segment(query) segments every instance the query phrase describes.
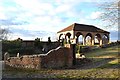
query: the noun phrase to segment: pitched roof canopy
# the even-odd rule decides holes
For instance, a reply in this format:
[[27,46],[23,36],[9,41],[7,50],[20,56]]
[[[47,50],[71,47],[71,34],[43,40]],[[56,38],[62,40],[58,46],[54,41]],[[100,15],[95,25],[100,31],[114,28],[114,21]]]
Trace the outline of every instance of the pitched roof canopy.
[[96,27],[92,25],[81,24],[75,23],[57,32],[58,33],[68,31],[73,31],[71,30],[76,31],[80,31],[93,32],[98,32],[105,33],[109,33],[109,32]]

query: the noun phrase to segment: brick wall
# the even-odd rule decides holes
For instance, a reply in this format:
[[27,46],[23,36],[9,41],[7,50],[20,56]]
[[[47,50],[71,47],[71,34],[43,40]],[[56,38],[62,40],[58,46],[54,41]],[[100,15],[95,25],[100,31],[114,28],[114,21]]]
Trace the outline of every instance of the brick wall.
[[36,69],[47,68],[54,68],[67,67],[71,67],[73,63],[72,64],[73,59],[72,46],[73,45],[66,45],[66,47],[59,47],[55,49],[50,50],[49,52],[45,54],[33,55],[26,55],[19,57],[9,57],[6,61],[5,59],[5,64],[13,67],[26,68],[32,68]]
[[73,53],[71,53],[69,48],[61,47],[60,48],[53,50],[49,51],[47,55],[48,56],[41,56],[41,61],[42,59],[41,63],[42,61],[41,65],[43,68],[47,68],[45,67],[50,68],[56,68],[68,66],[68,67],[72,66],[72,55],[71,54]]
[[11,57],[7,59],[9,60],[5,61],[5,65],[6,64],[13,67],[25,68],[29,68],[40,69],[41,67],[40,62],[41,64],[41,58],[40,57],[36,55],[37,56],[33,55],[23,55],[25,56],[17,57]]

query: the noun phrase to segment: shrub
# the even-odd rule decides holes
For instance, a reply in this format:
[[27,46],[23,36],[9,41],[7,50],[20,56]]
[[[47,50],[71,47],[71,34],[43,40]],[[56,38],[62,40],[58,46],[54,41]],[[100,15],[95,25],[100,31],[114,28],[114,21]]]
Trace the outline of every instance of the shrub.
[[35,52],[34,48],[30,47],[26,48],[22,48],[10,49],[7,51],[11,54],[14,55],[18,53],[20,53],[22,55],[27,54],[31,54],[35,53]]

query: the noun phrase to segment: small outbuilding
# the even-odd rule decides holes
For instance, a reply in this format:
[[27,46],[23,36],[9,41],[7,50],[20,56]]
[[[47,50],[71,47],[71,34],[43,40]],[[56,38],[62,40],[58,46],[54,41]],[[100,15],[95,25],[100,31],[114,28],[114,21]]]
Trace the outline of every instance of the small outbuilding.
[[[77,44],[75,43],[80,43],[82,45],[93,45],[98,44],[99,45],[108,44],[110,39],[109,40],[109,36],[110,32],[104,30],[99,28],[92,25],[81,24],[75,23],[57,32],[58,38],[61,43],[62,40],[66,40],[66,42],[74,43]],[[81,39],[81,41],[78,40]]]

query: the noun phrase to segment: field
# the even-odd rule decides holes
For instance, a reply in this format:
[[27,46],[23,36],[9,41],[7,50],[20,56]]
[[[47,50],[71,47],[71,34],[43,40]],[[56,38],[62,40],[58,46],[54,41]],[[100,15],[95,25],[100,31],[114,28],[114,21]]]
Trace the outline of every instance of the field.
[[[32,69],[27,70],[23,69],[19,69],[8,67],[6,67],[3,71],[3,78],[8,78],[12,80],[16,78],[20,78],[20,79],[24,78],[28,79],[28,78],[32,78],[32,80],[36,79],[37,78],[41,80],[40,78],[47,80],[48,79],[55,79],[59,80],[64,79],[84,79],[89,80],[98,79],[103,80],[101,79],[106,80],[120,80],[118,79],[119,77],[119,71],[120,73],[119,68],[120,64],[119,60],[120,56],[118,55],[119,53],[118,49],[119,51],[120,49],[120,45],[118,46],[113,46],[108,48],[96,49],[96,50],[85,53],[84,53],[87,59],[82,61],[78,59],[77,63],[78,64],[74,66],[68,69],[69,68],[64,69],[66,68],[58,69],[50,69],[34,70],[30,70]],[[26,79],[22,79],[24,80]]]

